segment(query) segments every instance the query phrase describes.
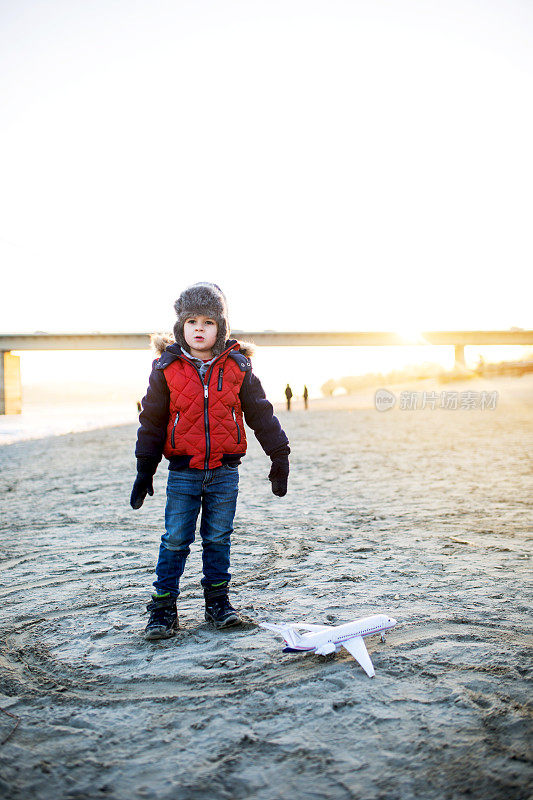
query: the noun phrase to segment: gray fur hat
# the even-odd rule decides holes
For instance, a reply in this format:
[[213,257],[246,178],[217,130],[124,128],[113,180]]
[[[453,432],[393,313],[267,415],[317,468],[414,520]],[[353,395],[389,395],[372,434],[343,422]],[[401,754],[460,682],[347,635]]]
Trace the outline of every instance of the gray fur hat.
[[174,303],[177,319],[173,329],[174,336],[177,343],[190,353],[190,346],[186,343],[183,331],[185,322],[190,316],[201,315],[206,316],[215,320],[217,324],[217,338],[212,349],[213,355],[218,355],[224,351],[226,341],[229,337],[230,331],[226,298],[219,286],[208,282],[199,282],[185,289]]

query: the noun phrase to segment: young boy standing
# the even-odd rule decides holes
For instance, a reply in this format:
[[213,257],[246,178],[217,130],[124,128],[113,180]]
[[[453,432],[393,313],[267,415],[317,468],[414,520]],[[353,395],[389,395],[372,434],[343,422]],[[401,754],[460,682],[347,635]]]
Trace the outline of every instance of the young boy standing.
[[153,477],[163,454],[169,461],[165,515],[165,532],[162,536],[152,598],[147,607],[150,617],[144,633],[147,639],[168,638],[179,628],[176,604],[180,581],[195,533],[197,519],[201,508],[201,525],[205,619],[220,628],[240,623],[240,615],[229,603],[228,590],[230,579],[230,540],[238,495],[239,465],[247,447],[243,416],[272,462],[269,477],[274,495],[286,495],[289,470],[289,442],[258,379],[252,372],[249,347],[229,337],[226,297],[215,283],[197,283],[184,290],[174,304],[177,320],[174,326],[174,343],[167,337],[152,338],[162,355],[153,362],[147,393],[143,399],[136,445],[137,473],[130,500],[133,509],[141,508],[147,494],[153,496]]

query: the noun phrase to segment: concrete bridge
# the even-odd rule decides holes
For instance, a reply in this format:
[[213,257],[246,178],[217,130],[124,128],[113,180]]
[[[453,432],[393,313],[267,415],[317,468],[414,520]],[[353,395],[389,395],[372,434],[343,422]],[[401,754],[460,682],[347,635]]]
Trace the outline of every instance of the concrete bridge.
[[[446,345],[455,347],[455,364],[464,364],[464,347],[470,345],[533,345],[533,330],[511,329],[507,330],[466,331],[431,331],[409,336],[393,332],[320,332],[242,331],[234,330],[231,334],[234,338],[253,342],[259,346],[387,346]],[[141,350],[150,348],[150,335],[146,333],[53,333],[35,332],[37,333],[0,334],[0,414],[14,414],[22,412],[22,395],[20,373],[20,357],[10,351],[39,350]]]

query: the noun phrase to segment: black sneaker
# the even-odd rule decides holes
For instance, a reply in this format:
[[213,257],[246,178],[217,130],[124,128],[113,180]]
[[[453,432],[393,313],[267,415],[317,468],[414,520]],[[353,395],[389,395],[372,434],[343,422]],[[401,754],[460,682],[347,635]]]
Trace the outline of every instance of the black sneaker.
[[145,629],[145,639],[152,640],[172,637],[179,627],[179,624],[175,598],[168,593],[164,595],[153,595],[151,602],[147,604],[147,609],[150,613],[150,617]]
[[228,583],[226,582],[217,586],[204,587],[205,607],[205,620],[212,623],[218,628],[228,627],[240,624],[242,620],[239,614],[231,605],[228,598]]

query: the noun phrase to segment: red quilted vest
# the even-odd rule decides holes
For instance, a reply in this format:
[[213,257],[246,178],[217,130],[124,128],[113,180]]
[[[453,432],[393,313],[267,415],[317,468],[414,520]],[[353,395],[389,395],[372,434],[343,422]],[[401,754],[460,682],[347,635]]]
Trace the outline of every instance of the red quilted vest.
[[228,357],[232,350],[239,350],[239,343],[235,343],[220,355],[209,368],[203,382],[198,371],[191,361],[184,356],[178,358],[163,369],[170,394],[169,420],[163,453],[168,458],[179,455],[190,455],[189,467],[201,469],[213,469],[221,465],[223,454],[246,454],[247,443],[239,394],[245,374],[234,360]]

